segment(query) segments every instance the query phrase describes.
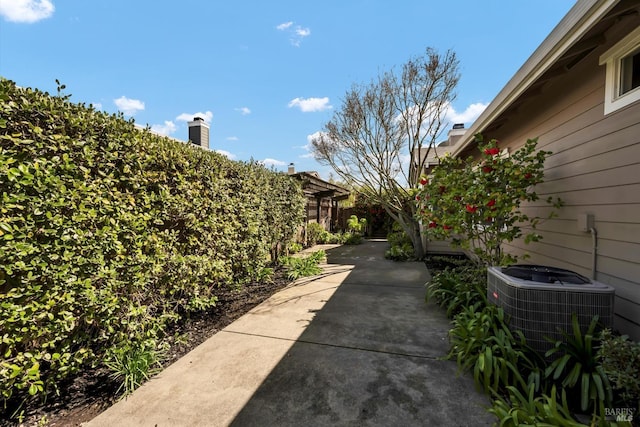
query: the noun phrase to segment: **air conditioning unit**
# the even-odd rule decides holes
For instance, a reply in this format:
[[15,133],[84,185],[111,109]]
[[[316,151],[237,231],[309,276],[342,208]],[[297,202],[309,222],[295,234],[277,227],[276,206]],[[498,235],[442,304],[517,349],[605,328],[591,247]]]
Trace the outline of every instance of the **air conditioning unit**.
[[572,335],[572,313],[576,313],[578,321],[583,332],[588,328],[593,316],[598,315],[601,327],[612,327],[614,312],[614,287],[591,280],[572,271],[552,267],[535,265],[514,265],[507,267],[488,267],[488,282],[487,293],[488,301],[502,308],[509,319],[509,326],[512,331],[520,330],[526,338],[529,346],[543,354],[554,345],[544,338],[549,337],[555,341],[564,339],[559,329]]

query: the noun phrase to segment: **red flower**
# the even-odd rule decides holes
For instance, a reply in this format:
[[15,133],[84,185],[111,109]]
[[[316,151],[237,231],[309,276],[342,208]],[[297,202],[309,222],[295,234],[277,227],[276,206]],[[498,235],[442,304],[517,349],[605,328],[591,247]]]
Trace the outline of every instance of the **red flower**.
[[524,176],[525,179],[530,179],[532,178],[532,174],[530,173],[526,173]]
[[444,186],[440,186],[439,189],[440,194],[442,194],[446,191],[446,187]]
[[445,224],[444,226],[443,224],[443,229],[448,230],[452,229],[452,227]]
[[478,209],[478,207],[467,204],[466,207],[466,211],[470,213],[475,213]]
[[482,171],[485,173],[489,173],[493,171],[493,168],[490,166],[489,166],[486,165],[482,167]]
[[424,186],[425,185],[427,185],[429,181],[428,180],[427,178],[421,178],[420,180],[420,184]]
[[435,228],[437,227],[437,223],[434,221],[432,221],[428,224],[428,228]]
[[484,153],[491,156],[498,155],[500,151],[498,147],[493,147],[495,148],[488,148],[484,150]]
[[492,199],[487,202],[486,206],[491,207],[495,206],[496,202],[496,200],[494,199]]
[[418,194],[416,197],[417,202],[418,201],[420,200],[420,196]]

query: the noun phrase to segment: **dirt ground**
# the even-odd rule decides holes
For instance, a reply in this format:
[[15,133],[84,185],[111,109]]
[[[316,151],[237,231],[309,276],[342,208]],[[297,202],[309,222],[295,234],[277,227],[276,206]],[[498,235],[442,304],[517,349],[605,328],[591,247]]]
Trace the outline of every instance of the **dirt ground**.
[[[10,407],[4,408],[0,407],[0,426],[77,426],[92,419],[113,404],[119,398],[116,394],[119,384],[109,377],[109,372],[103,369],[83,372],[60,386],[60,395],[49,397],[46,402],[34,401],[28,403],[22,423],[7,418],[16,410]],[[171,347],[162,366],[168,366],[239,317],[290,283],[282,272],[278,272],[273,283],[254,283],[246,286],[240,290],[225,290],[220,296],[216,307],[169,329],[166,335]]]

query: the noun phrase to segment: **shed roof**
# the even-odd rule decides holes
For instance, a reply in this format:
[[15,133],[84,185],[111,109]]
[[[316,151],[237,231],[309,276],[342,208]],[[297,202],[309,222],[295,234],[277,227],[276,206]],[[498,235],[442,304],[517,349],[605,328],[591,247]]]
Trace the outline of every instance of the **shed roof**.
[[349,198],[350,192],[348,189],[321,179],[316,172],[299,172],[289,175],[301,181],[303,190],[306,196],[307,195],[318,197],[326,197],[331,198],[334,200],[343,200]]

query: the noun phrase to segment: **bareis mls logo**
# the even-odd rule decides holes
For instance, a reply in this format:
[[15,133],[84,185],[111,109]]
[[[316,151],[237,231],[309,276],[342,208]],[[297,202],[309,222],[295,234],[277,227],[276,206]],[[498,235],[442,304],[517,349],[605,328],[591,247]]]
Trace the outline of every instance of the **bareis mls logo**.
[[633,408],[605,408],[605,417],[608,419],[615,419],[616,422],[632,422],[635,409]]

